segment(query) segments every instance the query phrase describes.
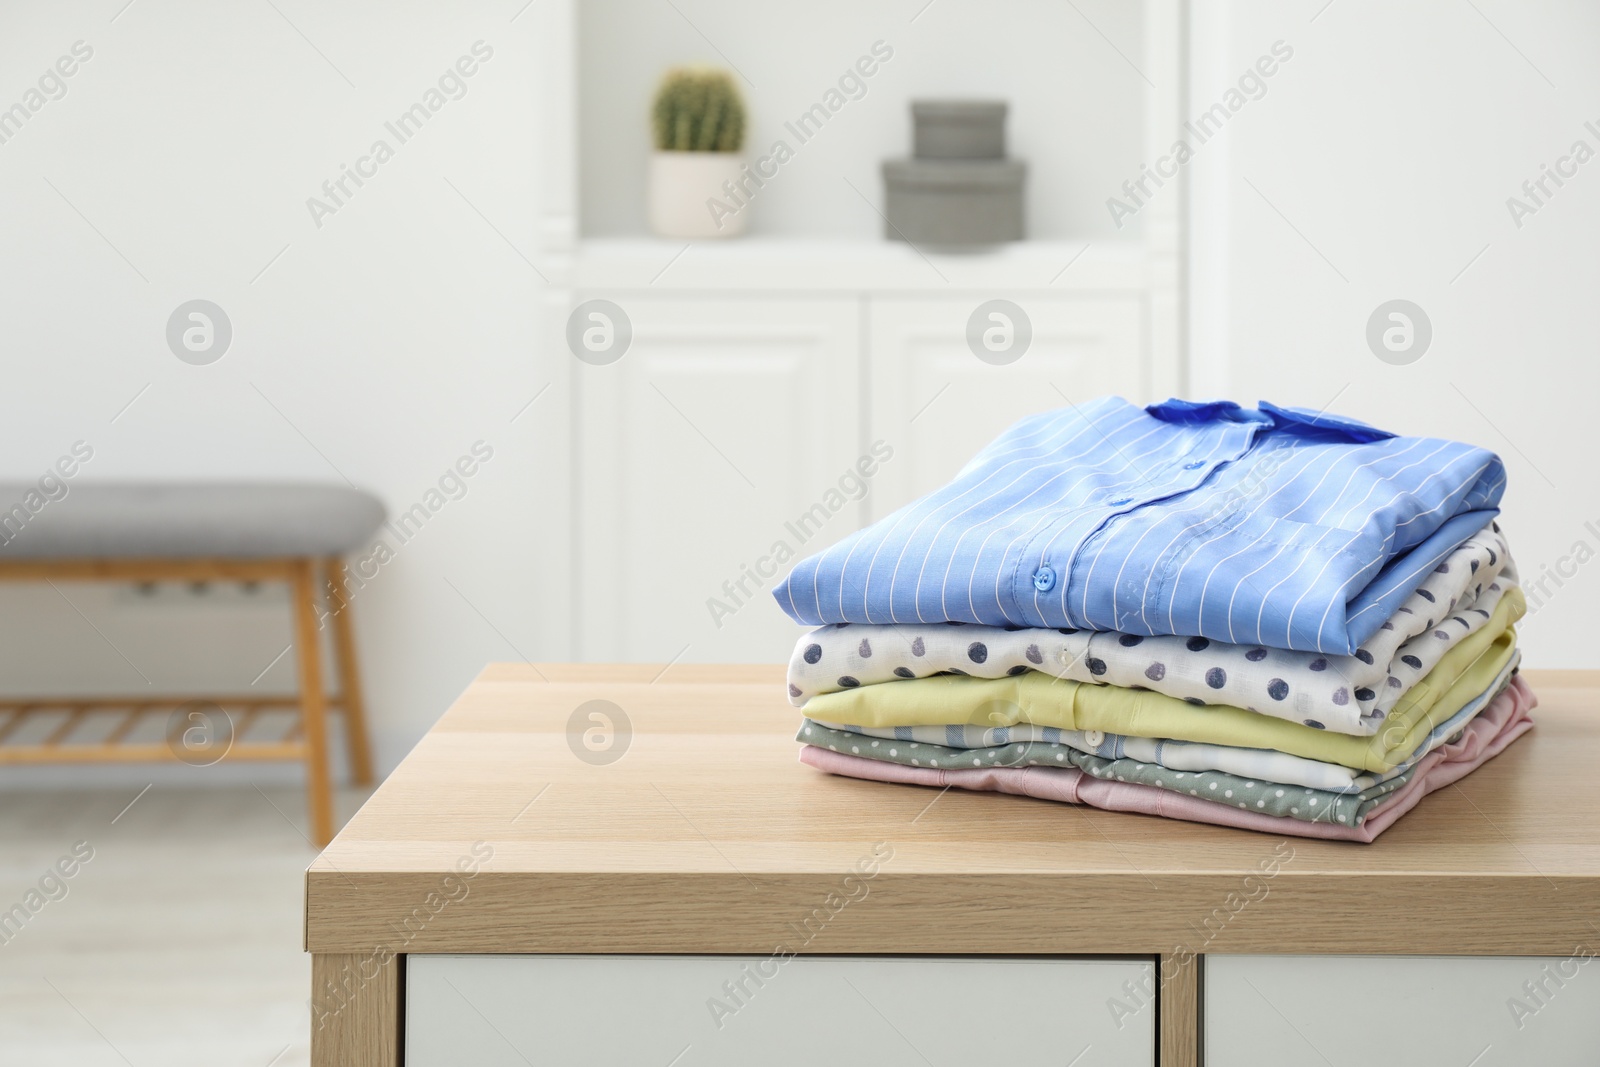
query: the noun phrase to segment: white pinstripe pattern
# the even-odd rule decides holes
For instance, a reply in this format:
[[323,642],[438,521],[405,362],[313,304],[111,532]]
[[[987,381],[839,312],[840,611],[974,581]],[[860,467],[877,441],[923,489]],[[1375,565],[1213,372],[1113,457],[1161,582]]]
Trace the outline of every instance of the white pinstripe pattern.
[[1438,561],[1492,518],[1505,485],[1504,465],[1488,450],[1449,441],[1395,436],[1349,420],[1263,404],[1260,410],[1172,401],[1142,409],[1117,397],[1025,418],[980,452],[950,484],[800,563],[774,592],[781,607],[800,623],[970,623],[1175,634],[1348,655],[1379,626]]
[[[895,513],[901,518],[884,533],[878,547],[868,565],[863,583],[859,586],[863,594],[863,613],[869,612],[867,588],[870,584],[872,569],[878,559],[878,553],[894,534],[904,520],[913,517],[921,506],[927,505],[934,510],[959,503],[970,492],[979,492],[999,479],[1000,475],[1014,465],[1031,466],[1031,461],[1046,457],[1053,451],[1058,451],[1089,431],[1091,427],[1083,427],[1072,437],[1058,446],[1052,444],[1049,438],[1032,447],[1021,445],[1009,448],[999,448],[999,440],[987,448],[964,470],[969,470],[980,461],[992,466],[989,477],[969,490],[958,493],[953,498],[941,499],[936,496],[927,497]],[[987,503],[1028,475],[1026,468],[1009,483],[978,502],[974,507]],[[891,577],[889,608],[889,618],[885,620],[864,619],[863,621],[877,621],[898,622],[893,613],[892,596],[893,583]],[[1037,416],[1032,420],[1025,420],[1010,431],[1025,436],[1029,422],[1041,420]],[[1070,431],[1072,426],[1059,426],[1051,433],[1051,438]],[[905,550],[903,545],[899,556],[903,556]],[[1005,459],[1013,455],[1015,459]]]
[[[932,553],[933,547],[937,544],[939,536],[953,523],[972,512],[980,509],[986,503],[1005,491],[997,490],[988,497],[974,503],[946,520],[934,534],[924,554],[919,570],[917,580],[918,587],[921,588],[924,580],[927,563]],[[953,562],[959,551],[960,544],[968,532],[972,532],[970,527],[958,527],[958,536],[956,542],[952,547],[949,558]],[[1051,505],[1037,505],[1034,509],[1034,514],[1048,514]],[[1086,428],[1064,443],[1063,447],[1070,444],[1088,430]],[[930,621],[923,617],[920,604],[917,604],[918,622]],[[1071,492],[1070,487],[1058,495],[1056,503]],[[1028,472],[1024,471],[1017,476],[1008,486],[1025,477]],[[941,585],[941,610],[944,610],[944,595],[945,589]],[[1043,489],[1042,484],[1027,495],[1031,496]],[[891,599],[893,592],[893,579],[891,579],[890,589]],[[896,563],[896,576],[898,573],[899,561]],[[947,563],[946,573],[948,577],[949,567]],[[1051,480],[1063,476],[1065,471],[1062,475],[1055,476]]]

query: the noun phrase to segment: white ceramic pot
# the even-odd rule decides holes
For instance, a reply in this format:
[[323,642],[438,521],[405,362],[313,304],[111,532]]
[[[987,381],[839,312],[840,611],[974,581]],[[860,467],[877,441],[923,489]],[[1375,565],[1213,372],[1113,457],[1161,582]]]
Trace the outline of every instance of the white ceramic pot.
[[[731,152],[656,151],[650,156],[648,190],[648,210],[650,226],[657,235],[678,238],[714,238],[738,236],[744,232],[752,206],[745,191],[738,187],[744,162],[740,154]],[[734,196],[725,187],[725,182],[732,186]]]

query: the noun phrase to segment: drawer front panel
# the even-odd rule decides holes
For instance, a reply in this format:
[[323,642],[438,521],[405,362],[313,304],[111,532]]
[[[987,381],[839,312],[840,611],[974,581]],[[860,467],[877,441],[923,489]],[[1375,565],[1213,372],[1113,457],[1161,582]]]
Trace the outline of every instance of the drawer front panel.
[[718,1067],[759,1063],[776,1067],[858,1064],[967,1067],[1003,1061],[1009,1066],[1147,1067],[1154,1062],[1154,968],[1149,960],[910,958],[750,957],[412,956],[406,960],[406,1067],[587,1064],[662,1067]]
[[1600,1043],[1600,964],[1589,961],[1586,948],[1571,958],[1206,956],[1204,982],[1204,1036],[1208,1063],[1225,1067],[1281,1067],[1292,1064],[1448,1064],[1478,1067],[1577,1067],[1594,1065]]

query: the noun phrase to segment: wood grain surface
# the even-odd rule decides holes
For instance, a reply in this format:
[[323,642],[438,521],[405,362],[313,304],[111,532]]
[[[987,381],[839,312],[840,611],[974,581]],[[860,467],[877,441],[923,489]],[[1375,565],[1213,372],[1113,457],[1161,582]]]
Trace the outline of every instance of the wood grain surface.
[[[799,712],[786,702],[779,666],[514,665],[489,666],[307,871],[306,946],[312,952],[770,952],[781,944],[801,952],[1198,954],[1202,953],[1565,954],[1596,936],[1600,895],[1600,673],[1527,672],[1539,699],[1535,730],[1477,772],[1427,799],[1372,845],[1320,842],[1005,796],[892,785],[828,776],[796,762]],[[581,737],[596,706],[616,720],[609,763],[596,762]],[[846,877],[878,854],[872,874]]]
[[1203,956],[1164,956],[1157,960],[1157,973],[1160,984],[1158,1003],[1158,1067],[1200,1067],[1203,1027],[1203,1002],[1202,998]]
[[312,1067],[398,1067],[401,1062],[401,961],[393,957],[381,960],[361,954],[319,953],[312,957]]

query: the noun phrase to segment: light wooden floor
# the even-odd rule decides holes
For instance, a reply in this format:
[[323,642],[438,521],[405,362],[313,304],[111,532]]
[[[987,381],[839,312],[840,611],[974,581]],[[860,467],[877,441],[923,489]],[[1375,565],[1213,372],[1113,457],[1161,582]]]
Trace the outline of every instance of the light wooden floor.
[[[70,882],[66,896],[45,905],[0,951],[0,1063],[50,1067],[302,1067],[309,1062],[309,957],[301,952],[303,870],[315,854],[305,838],[304,794],[298,789],[250,786],[208,789],[156,785],[124,811],[139,789],[0,792],[0,917],[37,885],[49,866],[81,840],[93,845],[94,856]],[[366,797],[350,790],[339,795],[338,814],[347,818]]]

